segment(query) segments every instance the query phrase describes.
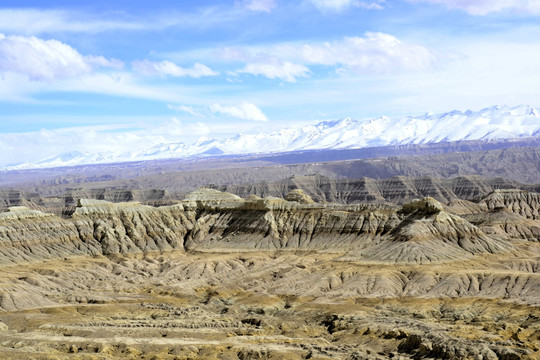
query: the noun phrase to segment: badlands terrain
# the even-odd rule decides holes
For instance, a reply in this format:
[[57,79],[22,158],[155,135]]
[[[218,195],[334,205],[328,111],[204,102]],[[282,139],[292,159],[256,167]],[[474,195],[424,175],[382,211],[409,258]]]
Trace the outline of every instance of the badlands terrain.
[[427,155],[405,158],[386,158],[298,164],[269,163],[261,159],[233,161],[204,170],[195,168],[171,171],[172,163],[138,164],[123,172],[121,164],[95,170],[52,169],[45,173],[7,172],[0,193],[0,359],[540,359],[540,174],[538,147]]

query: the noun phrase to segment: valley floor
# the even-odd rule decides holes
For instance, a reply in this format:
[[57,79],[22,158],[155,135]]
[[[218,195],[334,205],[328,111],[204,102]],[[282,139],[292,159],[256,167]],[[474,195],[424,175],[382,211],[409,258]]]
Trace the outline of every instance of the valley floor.
[[0,283],[0,352],[2,359],[335,359],[540,359],[540,313],[538,288],[529,286],[538,282],[538,243],[523,242],[513,253],[477,255],[465,261],[424,264],[389,264],[362,262],[345,258],[342,253],[287,251],[266,251],[210,253],[176,251],[133,255],[85,256],[15,265],[3,266]]

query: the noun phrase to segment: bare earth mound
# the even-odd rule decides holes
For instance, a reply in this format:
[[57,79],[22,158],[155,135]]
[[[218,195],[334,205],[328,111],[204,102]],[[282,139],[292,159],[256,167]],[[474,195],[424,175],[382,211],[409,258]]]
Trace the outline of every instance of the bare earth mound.
[[247,199],[210,189],[199,189],[174,205],[159,207],[81,199],[72,216],[68,219],[18,206],[0,215],[0,354],[7,359],[428,359],[536,359],[540,357],[540,251],[537,194],[520,191],[496,191],[473,202],[462,200],[445,205],[429,197],[400,206],[314,203],[305,192],[295,191],[286,199],[252,196]]

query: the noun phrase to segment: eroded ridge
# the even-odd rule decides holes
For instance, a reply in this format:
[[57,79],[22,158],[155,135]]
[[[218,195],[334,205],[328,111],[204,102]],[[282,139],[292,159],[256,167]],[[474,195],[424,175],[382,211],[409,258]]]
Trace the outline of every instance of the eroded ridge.
[[[511,238],[516,236],[516,231],[493,231],[497,217],[477,219],[470,213],[466,214],[474,221],[448,211],[437,201],[431,198],[415,201],[398,208],[383,206],[343,205],[328,203],[315,203],[304,193],[295,192],[291,195],[292,201],[269,197],[263,199],[253,196],[245,200],[234,195],[209,189],[201,189],[191,194],[179,204],[157,208],[134,203],[112,203],[100,200],[80,200],[74,213],[68,220],[37,211],[18,207],[0,216],[0,263],[14,263],[22,261],[75,255],[120,254],[154,251],[187,250],[192,251],[236,251],[289,249],[344,252],[363,260],[418,263],[436,261],[465,259],[476,254],[509,251],[513,249]],[[526,221],[520,225],[521,233],[534,236],[538,231],[536,219],[512,213]],[[483,208],[490,210],[487,205],[479,204],[479,214]]]
[[295,191],[287,199],[250,197],[246,199],[214,190],[200,189],[172,206],[152,207],[134,203],[115,203],[82,199],[69,219],[19,207],[0,215],[0,253],[2,276],[0,280],[0,353],[7,359],[363,359],[537,359],[540,355],[540,244],[538,240],[539,221],[534,214],[535,194],[499,190],[481,199],[443,204],[429,197],[400,206],[346,205],[313,202],[303,191]]

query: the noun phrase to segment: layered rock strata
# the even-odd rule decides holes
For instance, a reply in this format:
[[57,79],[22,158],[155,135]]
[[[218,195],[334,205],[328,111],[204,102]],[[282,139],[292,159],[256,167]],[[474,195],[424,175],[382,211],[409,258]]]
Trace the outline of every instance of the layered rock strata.
[[295,190],[287,199],[251,196],[246,199],[212,189],[199,189],[174,205],[153,207],[135,202],[121,203],[84,199],[79,200],[71,217],[65,218],[20,206],[0,214],[0,353],[4,359],[202,359],[389,359],[537,359],[540,355],[540,247],[535,194],[521,191],[496,191],[472,201],[460,200],[444,205],[429,196],[400,206],[359,204],[313,203],[305,192]]
[[[482,212],[465,214],[461,217],[445,210],[444,206],[432,198],[412,202],[400,208],[387,206],[349,205],[309,202],[307,195],[295,192],[289,197],[300,202],[269,197],[265,198],[250,197],[245,200],[235,195],[208,189],[195,191],[179,204],[155,208],[137,203],[112,203],[101,200],[80,200],[71,218],[66,219],[22,207],[13,208],[8,212],[0,214],[0,263],[7,263],[75,255],[122,254],[155,251],[184,250],[208,251],[295,250],[342,252],[366,261],[405,262],[419,263],[436,261],[465,259],[476,254],[510,251],[514,248],[511,239],[536,240],[539,232],[535,217],[537,213],[536,201],[529,201],[523,216],[518,212],[504,222],[490,210],[498,194],[505,194],[510,199],[515,198],[519,192],[493,193],[475,205]],[[526,199],[536,199],[535,194],[527,194]],[[509,227],[508,222],[515,224],[517,228]]]
[[[270,180],[275,178],[268,176],[269,180],[259,182],[250,182],[249,174],[241,172],[237,177],[222,179],[225,175],[217,173],[213,175],[230,185],[207,185],[223,183],[194,175],[190,176],[191,182],[184,182],[181,177],[173,177],[163,183],[161,178],[141,178],[119,184],[115,183],[78,184],[76,186],[53,188],[47,187],[34,187],[30,190],[23,191],[19,190],[0,191],[0,212],[14,206],[25,206],[68,218],[76,208],[77,199],[83,198],[119,202],[129,202],[136,201],[146,205],[157,206],[171,205],[176,203],[195,187],[205,186],[235,194],[245,199],[251,195],[265,198],[269,196],[284,198],[289,194],[297,196],[293,191],[300,191],[316,202],[332,202],[344,204],[368,203],[377,204],[405,204],[417,198],[430,197],[444,203],[460,200],[475,201],[498,189],[504,190],[517,189],[534,193],[540,190],[539,185],[529,185],[500,178],[487,179],[476,176],[464,176],[447,179],[428,177],[415,178],[400,176],[386,179],[360,178],[342,178],[342,175],[326,176],[316,173],[309,175],[294,175],[282,180]],[[290,174],[283,174],[284,178]]]

